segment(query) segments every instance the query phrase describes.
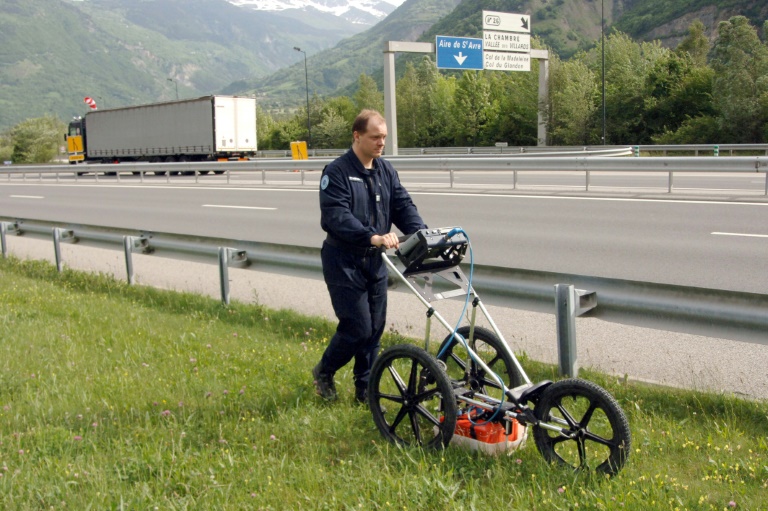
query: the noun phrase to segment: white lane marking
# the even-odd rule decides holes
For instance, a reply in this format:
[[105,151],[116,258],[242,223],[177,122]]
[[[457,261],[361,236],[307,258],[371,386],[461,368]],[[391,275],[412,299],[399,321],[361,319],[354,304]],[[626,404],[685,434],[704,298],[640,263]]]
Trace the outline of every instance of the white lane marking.
[[624,202],[657,203],[694,204],[708,204],[739,206],[761,206],[768,207],[768,202],[750,202],[716,201],[673,199],[624,198],[620,197],[600,197],[566,196],[530,195],[516,194],[494,194],[472,193],[442,192],[427,192],[409,191],[410,195],[453,196],[451,197],[490,198],[529,199],[554,200],[591,201],[604,202]]
[[[690,204],[704,204],[738,206],[757,206],[768,207],[768,202],[743,202],[715,200],[630,198],[618,197],[553,196],[516,194],[514,193],[506,194],[465,193],[451,192],[422,192],[409,190],[410,195],[421,195],[444,196],[475,198],[539,199],[554,200],[573,200],[607,202],[636,202]],[[235,191],[251,193],[255,191],[266,192],[310,193],[318,194],[317,189],[271,188],[251,187],[247,186],[239,187],[221,187],[191,186],[185,185],[172,187],[151,185],[92,185],[59,184],[51,185],[44,184],[39,186],[45,186],[91,188],[97,186],[101,188],[157,189],[166,191],[170,188],[176,190]],[[9,186],[23,186],[13,183],[8,183]],[[0,183],[1,187],[7,183]]]
[[724,236],[747,237],[764,238],[768,238],[768,234],[758,234],[740,233],[718,232],[713,232],[710,234],[715,235]]
[[202,207],[215,208],[241,209],[260,210],[277,210],[277,208],[271,207],[261,207],[241,206],[225,205],[203,204]]
[[10,195],[11,198],[33,199],[43,199],[46,197],[42,196],[41,196],[21,195]]

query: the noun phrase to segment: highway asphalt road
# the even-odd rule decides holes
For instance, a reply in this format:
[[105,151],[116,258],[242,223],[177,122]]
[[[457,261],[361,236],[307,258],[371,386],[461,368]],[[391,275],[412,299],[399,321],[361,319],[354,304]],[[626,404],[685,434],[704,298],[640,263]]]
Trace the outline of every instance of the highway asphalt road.
[[[768,286],[768,202],[760,197],[738,201],[664,197],[547,195],[447,189],[430,191],[413,185],[411,193],[426,222],[433,227],[461,225],[470,236],[476,263],[500,266],[741,291],[765,294]],[[308,246],[320,246],[324,236],[319,227],[319,211],[315,186],[290,188],[252,185],[224,186],[148,184],[43,184],[0,181],[0,216],[51,221]]]

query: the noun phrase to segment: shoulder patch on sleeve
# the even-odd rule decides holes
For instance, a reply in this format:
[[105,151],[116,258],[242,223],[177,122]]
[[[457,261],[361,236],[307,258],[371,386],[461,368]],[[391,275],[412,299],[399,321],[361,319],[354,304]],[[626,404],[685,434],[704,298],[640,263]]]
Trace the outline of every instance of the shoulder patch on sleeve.
[[325,190],[328,186],[330,181],[328,176],[327,175],[323,175],[323,176],[320,183],[321,190]]

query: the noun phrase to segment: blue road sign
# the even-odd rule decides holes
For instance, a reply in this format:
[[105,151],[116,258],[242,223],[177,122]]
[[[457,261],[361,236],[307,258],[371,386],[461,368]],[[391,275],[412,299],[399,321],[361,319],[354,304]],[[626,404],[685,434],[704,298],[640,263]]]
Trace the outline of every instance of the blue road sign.
[[483,53],[483,40],[479,38],[467,38],[443,36],[436,36],[436,60],[438,69],[469,69],[482,70],[484,66]]

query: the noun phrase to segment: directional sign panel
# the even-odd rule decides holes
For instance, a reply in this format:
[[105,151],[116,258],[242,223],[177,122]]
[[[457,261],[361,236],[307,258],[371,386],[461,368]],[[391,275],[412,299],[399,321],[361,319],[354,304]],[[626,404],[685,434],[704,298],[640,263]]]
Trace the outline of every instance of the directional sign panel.
[[478,38],[467,38],[443,36],[436,36],[436,60],[438,69],[468,69],[481,70],[484,68],[483,57],[483,40]]
[[492,30],[514,32],[530,33],[530,16],[528,15],[490,11],[482,11],[483,19],[483,30]]
[[484,50],[497,51],[505,51],[525,53],[530,53],[530,35],[526,34],[507,32],[500,32],[487,30],[483,32],[483,44]]
[[530,71],[531,67],[530,54],[526,53],[498,52],[487,51],[484,54],[484,69],[489,70],[518,71]]

